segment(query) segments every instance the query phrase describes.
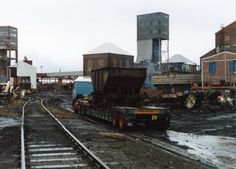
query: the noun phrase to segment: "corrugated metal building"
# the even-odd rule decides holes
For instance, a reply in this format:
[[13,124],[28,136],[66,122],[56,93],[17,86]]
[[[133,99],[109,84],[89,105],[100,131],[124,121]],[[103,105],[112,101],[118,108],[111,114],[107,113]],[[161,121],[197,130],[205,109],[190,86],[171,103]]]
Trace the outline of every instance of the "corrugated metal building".
[[168,40],[169,38],[169,15],[161,12],[157,12],[157,13],[146,14],[140,15],[137,16],[137,61],[135,62],[139,63],[143,61],[150,61],[153,63],[161,62],[162,60],[161,56],[162,54],[162,40]]
[[109,43],[103,43],[103,44],[92,50],[83,55],[83,75],[86,76],[90,76],[91,74],[91,70],[99,69],[105,67],[112,67],[129,68],[133,67],[134,57],[122,49],[113,44]]

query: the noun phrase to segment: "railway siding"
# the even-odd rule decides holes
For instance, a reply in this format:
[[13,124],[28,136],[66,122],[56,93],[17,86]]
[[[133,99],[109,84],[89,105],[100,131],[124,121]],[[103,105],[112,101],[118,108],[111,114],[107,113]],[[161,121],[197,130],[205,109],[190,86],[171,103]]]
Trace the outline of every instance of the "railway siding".
[[75,168],[80,167],[93,168],[97,165],[97,168],[109,168],[105,163],[98,158],[89,150],[63,126],[63,124],[49,112],[43,104],[43,101],[39,102],[38,100],[31,100],[26,102],[23,108],[22,121],[22,136],[26,136],[21,138],[22,142],[21,149],[21,169],[28,168]]

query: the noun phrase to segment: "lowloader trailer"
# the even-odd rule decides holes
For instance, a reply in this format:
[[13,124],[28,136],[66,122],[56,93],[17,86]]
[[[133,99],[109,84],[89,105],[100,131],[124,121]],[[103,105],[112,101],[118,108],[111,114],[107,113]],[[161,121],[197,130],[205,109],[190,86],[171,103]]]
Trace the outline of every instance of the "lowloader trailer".
[[161,130],[165,130],[169,127],[170,123],[170,118],[169,109],[163,107],[149,106],[142,105],[142,100],[139,94],[141,88],[142,88],[144,81],[146,77],[146,68],[111,68],[107,67],[96,70],[91,70],[91,76],[93,88],[91,95],[87,96],[83,96],[82,92],[76,96],[75,90],[73,90],[74,96],[73,103],[73,107],[74,111],[79,113],[83,115],[87,115],[107,121],[112,122],[112,125],[116,128],[124,129],[128,126],[133,126],[139,123],[143,123],[147,126],[157,126]]

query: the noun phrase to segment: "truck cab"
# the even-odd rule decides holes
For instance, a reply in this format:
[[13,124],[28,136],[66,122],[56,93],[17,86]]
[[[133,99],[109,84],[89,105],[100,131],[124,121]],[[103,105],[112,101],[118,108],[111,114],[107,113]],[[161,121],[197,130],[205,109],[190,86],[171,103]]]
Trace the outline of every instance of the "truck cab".
[[93,92],[93,88],[92,81],[90,77],[87,77],[79,76],[74,82],[72,94],[73,101],[72,105],[75,112],[76,114],[81,108],[81,103],[83,102],[87,102],[86,99],[87,98],[88,100],[89,95]]

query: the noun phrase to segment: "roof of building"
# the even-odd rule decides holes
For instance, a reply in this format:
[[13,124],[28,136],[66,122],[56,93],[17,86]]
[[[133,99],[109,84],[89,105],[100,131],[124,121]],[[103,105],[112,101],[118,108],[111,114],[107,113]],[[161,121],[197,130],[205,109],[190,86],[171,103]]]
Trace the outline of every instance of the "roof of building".
[[205,60],[210,58],[224,54],[229,54],[236,55],[236,53],[228,51],[225,51],[215,54],[207,56],[208,57],[201,58],[201,60]]
[[83,75],[83,71],[70,71],[66,72],[57,72],[47,73],[47,76],[50,77],[57,77],[72,76],[82,76]]
[[208,57],[212,55],[216,54],[216,49],[215,48],[213,49],[202,56],[199,58],[202,59]]
[[79,76],[78,78],[73,81],[86,82],[91,82],[91,80],[92,82],[91,77],[87,76],[89,77]]
[[224,30],[233,26],[236,24],[236,21],[234,21],[226,26],[222,26],[220,30],[215,33],[216,34],[222,31],[224,31]]
[[[195,65],[197,64],[187,58],[179,54],[175,54],[175,55],[169,58],[169,63],[183,63],[191,65]],[[162,63],[167,63],[168,61],[167,60]]]
[[18,62],[8,67],[17,67],[21,66],[28,67],[35,67],[36,69],[36,67],[29,64],[23,61],[18,61]]
[[130,55],[129,53],[119,47],[114,44],[110,43],[104,43],[94,49],[86,53],[86,55],[91,54],[107,53],[119,54],[124,55]]

